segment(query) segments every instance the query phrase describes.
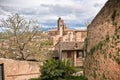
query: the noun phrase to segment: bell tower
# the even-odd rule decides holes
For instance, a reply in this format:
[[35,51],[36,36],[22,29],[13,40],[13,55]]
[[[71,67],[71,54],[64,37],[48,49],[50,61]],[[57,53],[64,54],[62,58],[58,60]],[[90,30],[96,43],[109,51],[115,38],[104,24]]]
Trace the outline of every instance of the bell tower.
[[58,21],[57,22],[59,34],[61,37],[63,35],[63,31],[64,25],[64,21],[59,17]]

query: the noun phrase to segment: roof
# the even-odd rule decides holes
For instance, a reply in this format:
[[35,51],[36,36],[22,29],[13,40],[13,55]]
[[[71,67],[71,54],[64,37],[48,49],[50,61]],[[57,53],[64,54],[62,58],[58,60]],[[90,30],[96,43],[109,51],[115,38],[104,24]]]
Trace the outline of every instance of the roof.
[[65,31],[74,31],[74,29],[65,29]]
[[57,44],[56,43],[55,50],[59,50],[61,47],[61,50],[83,50],[84,42],[61,42]]
[[87,32],[87,30],[83,29],[85,30],[75,30],[75,32]]
[[55,31],[59,31],[56,29],[52,29],[47,32]]

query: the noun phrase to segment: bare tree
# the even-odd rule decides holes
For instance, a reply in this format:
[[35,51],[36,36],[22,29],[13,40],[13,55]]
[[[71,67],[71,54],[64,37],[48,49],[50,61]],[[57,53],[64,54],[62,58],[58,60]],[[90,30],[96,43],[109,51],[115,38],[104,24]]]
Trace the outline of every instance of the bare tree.
[[18,14],[13,14],[9,16],[8,19],[4,20],[6,19],[2,19],[1,21],[2,23],[2,27],[1,25],[2,29],[4,27],[5,30],[3,31],[7,31],[11,32],[11,36],[10,34],[8,38],[10,42],[9,45],[9,52],[11,52],[17,56],[21,59],[25,60],[25,59],[31,55],[32,55],[32,52],[30,52],[31,49],[27,47],[30,46],[31,42],[31,41],[37,33],[38,31],[38,24],[37,26],[36,21],[28,20]]

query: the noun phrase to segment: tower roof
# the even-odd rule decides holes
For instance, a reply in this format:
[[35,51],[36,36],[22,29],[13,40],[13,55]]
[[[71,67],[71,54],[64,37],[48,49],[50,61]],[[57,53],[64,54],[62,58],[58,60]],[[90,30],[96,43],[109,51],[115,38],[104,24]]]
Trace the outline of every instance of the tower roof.
[[59,17],[58,20],[61,20],[61,17]]

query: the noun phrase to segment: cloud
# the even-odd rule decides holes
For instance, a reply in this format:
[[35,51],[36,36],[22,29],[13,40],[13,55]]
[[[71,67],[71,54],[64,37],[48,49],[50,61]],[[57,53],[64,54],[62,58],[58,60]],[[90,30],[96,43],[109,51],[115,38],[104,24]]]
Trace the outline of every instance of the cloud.
[[69,27],[80,27],[84,26],[85,22],[86,22],[93,19],[99,11],[104,5],[107,0],[58,0],[60,1],[52,0],[0,0],[0,19],[3,18],[4,18],[11,13],[19,13],[24,16],[31,19],[37,19],[39,23],[40,24],[41,24],[48,27],[55,26],[56,24],[56,20],[60,17],[65,20],[65,22],[68,26]]

